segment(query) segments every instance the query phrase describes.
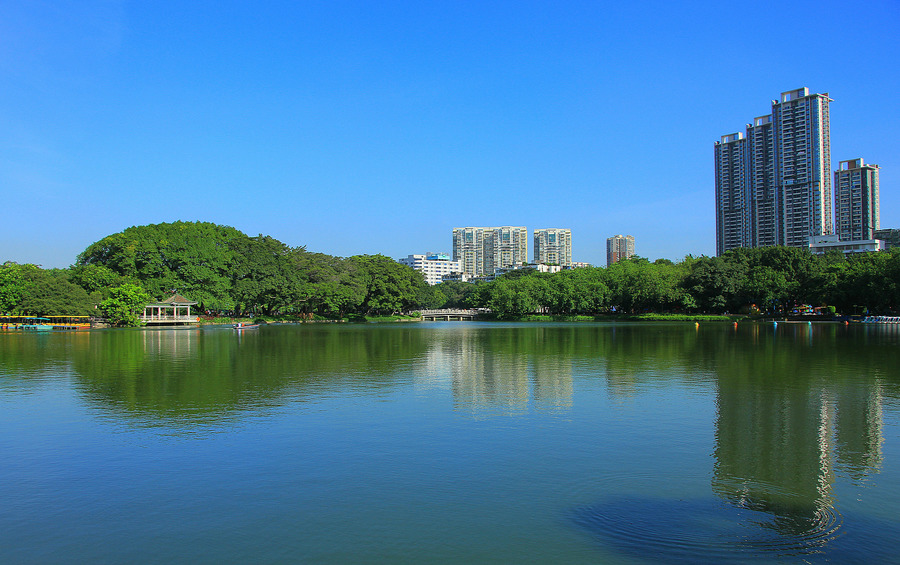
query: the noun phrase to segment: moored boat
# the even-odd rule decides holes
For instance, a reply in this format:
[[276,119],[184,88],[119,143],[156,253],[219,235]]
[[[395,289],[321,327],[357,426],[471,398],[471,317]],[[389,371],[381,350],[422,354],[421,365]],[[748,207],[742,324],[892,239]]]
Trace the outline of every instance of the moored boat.
[[892,316],[868,316],[862,320],[863,323],[874,324],[900,324],[900,317]]
[[51,331],[53,328],[48,318],[38,317],[29,317],[24,319],[24,323],[19,326],[19,329],[27,331]]

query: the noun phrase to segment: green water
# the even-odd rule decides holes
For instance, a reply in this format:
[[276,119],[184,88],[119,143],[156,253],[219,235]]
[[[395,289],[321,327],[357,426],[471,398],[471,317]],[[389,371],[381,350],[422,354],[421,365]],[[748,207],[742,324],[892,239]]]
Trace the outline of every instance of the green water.
[[801,324],[619,324],[515,324],[448,323],[270,326],[239,334],[226,327],[167,330],[114,330],[49,334],[0,333],[0,563],[686,563],[711,562],[900,563],[895,547],[900,531],[900,328]]

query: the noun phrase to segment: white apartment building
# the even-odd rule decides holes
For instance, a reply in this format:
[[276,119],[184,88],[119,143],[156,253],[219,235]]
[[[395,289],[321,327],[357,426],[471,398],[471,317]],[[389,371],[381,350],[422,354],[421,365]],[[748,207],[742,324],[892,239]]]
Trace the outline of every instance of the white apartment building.
[[398,260],[399,263],[403,264],[423,273],[426,281],[429,285],[434,285],[442,282],[444,276],[461,272],[459,261],[452,260],[448,254],[442,253],[429,253],[425,254],[414,254]]
[[492,275],[496,269],[508,267],[518,263],[527,263],[527,228],[517,226],[504,226],[502,227],[469,227],[453,229],[453,261],[459,261],[462,271],[476,276],[487,275]]
[[553,265],[558,265],[564,267],[571,267],[572,261],[571,229],[549,228],[535,230],[533,240],[534,263]]
[[865,163],[861,157],[853,160],[840,161],[839,169],[834,173],[835,207],[835,231],[842,241],[874,240],[874,232],[880,229],[879,166]]

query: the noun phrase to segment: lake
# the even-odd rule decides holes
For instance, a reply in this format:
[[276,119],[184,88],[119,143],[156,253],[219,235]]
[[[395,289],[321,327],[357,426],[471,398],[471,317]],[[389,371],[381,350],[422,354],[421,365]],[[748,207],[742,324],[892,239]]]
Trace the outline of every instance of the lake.
[[0,333],[0,563],[698,563],[900,563],[900,327],[795,323],[730,325],[725,323],[539,324],[440,322],[436,323],[270,325],[238,334],[229,327],[61,332],[48,334]]

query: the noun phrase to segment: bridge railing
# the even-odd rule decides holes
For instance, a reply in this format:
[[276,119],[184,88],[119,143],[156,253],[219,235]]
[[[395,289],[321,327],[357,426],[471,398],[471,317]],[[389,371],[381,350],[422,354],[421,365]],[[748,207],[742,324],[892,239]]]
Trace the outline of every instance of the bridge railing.
[[434,309],[430,310],[420,310],[419,312],[422,316],[441,315],[476,315],[485,311],[484,309]]

